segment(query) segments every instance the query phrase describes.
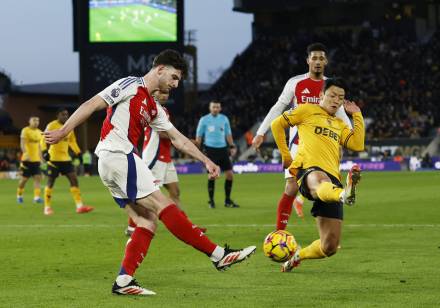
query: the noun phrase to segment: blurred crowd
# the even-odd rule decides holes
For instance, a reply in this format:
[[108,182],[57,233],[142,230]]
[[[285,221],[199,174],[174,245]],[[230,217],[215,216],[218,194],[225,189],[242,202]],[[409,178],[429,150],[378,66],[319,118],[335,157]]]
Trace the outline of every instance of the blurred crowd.
[[[223,102],[223,112],[229,116],[237,136],[241,136],[256,122],[263,119],[270,108],[276,101],[288,79],[295,75],[304,73],[308,70],[305,62],[307,45],[316,41],[325,43],[329,49],[329,64],[326,70],[326,76],[340,76],[346,79],[349,85],[348,98],[356,101],[362,108],[365,117],[370,118],[367,133],[367,139],[400,138],[416,138],[428,136],[435,125],[439,125],[440,109],[436,107],[436,101],[440,96],[436,83],[440,81],[439,59],[440,51],[440,32],[435,33],[427,43],[423,44],[410,39],[405,33],[391,32],[385,28],[375,28],[366,23],[361,30],[355,31],[350,30],[309,34],[311,32],[299,31],[295,35],[281,37],[261,36],[254,40],[246,51],[236,57],[231,66],[205,95],[205,104],[211,98],[215,98]],[[189,120],[187,116],[181,126],[175,125],[192,136],[195,121]]]

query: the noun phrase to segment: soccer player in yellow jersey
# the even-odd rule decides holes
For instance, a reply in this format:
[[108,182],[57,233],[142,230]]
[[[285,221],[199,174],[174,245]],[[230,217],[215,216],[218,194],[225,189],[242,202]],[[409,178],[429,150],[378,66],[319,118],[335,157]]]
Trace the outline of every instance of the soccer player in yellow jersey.
[[35,116],[31,116],[29,119],[29,126],[22,129],[20,139],[20,145],[22,153],[21,162],[20,164],[21,178],[18,185],[17,192],[17,203],[24,203],[23,197],[24,187],[31,176],[34,180],[34,203],[42,203],[42,200],[40,196],[40,192],[41,172],[40,167],[41,157],[40,142],[42,139],[42,131],[38,128],[39,124],[39,118]]
[[[64,175],[67,177],[70,183],[70,191],[76,204],[76,213],[86,213],[92,211],[94,207],[85,206],[82,201],[77,177],[72,164],[72,159],[69,153],[69,147],[77,157],[81,157],[81,152],[76,140],[74,132],[72,131],[57,144],[53,144],[48,148],[43,138],[41,145],[43,157],[48,163],[48,179],[44,193],[44,215],[52,215],[53,211],[51,206],[52,192],[54,183],[59,174]],[[46,128],[46,131],[56,130],[62,127],[69,117],[68,109],[60,109],[57,114],[57,119],[49,123]]]
[[[364,147],[365,132],[363,118],[359,109],[354,102],[345,101],[345,88],[342,78],[327,79],[323,91],[320,95],[320,101],[319,105],[306,104],[284,113],[273,121],[271,125],[274,137],[282,156],[283,164],[296,179],[299,183],[299,189],[303,196],[314,202],[311,212],[316,219],[320,238],[305,248],[298,248],[293,257],[282,265],[282,271],[290,271],[300,264],[301,260],[323,258],[335,254],[340,241],[343,215],[343,203],[350,205],[354,204],[356,186],[360,179],[360,168],[356,165],[352,167],[347,177],[347,186],[343,188],[339,169],[340,161],[340,145],[354,151],[362,151]],[[299,149],[293,161],[286,142],[285,129],[290,126],[297,126],[300,138]],[[352,115],[354,124],[353,130],[340,119],[334,116],[336,112],[343,103],[347,113]]]

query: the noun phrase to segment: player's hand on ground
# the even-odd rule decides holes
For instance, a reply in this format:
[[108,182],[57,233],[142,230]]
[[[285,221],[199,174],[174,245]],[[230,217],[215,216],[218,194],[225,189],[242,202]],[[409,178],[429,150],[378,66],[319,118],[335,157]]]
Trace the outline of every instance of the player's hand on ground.
[[46,143],[51,144],[55,144],[62,140],[65,136],[64,132],[63,132],[59,129],[57,130],[47,131],[43,132],[43,135]]
[[282,163],[284,168],[286,169],[291,165],[292,161],[292,157],[289,155],[290,156],[282,157]]
[[220,167],[215,164],[211,161],[207,161],[209,162],[205,163],[205,166],[208,172],[208,176],[210,179],[214,179],[218,177],[219,177],[220,173]]
[[357,106],[355,102],[346,100],[344,103],[344,108],[347,114],[351,115],[352,114],[356,112],[360,112],[360,108]]
[[255,135],[252,141],[252,147],[256,150],[257,150],[258,152],[259,148],[264,141],[264,136],[260,135],[256,135],[256,137]]

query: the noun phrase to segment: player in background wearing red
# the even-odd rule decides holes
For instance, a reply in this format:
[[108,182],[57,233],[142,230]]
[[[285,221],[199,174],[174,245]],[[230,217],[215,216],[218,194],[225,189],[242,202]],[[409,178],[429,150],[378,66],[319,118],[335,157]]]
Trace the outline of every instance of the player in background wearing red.
[[[176,169],[171,157],[171,150],[172,144],[170,139],[166,133],[154,131],[151,127],[147,126],[145,132],[145,136],[142,154],[142,158],[148,166],[159,185],[160,187],[164,186],[167,190],[170,198],[179,208],[186,217],[188,215],[183,211],[180,198],[180,190],[178,182],[178,177]],[[169,111],[164,105],[166,104],[169,98],[169,92],[164,92],[156,91],[151,95],[159,102],[170,120],[171,117]],[[128,237],[135,231],[136,224],[130,217],[125,233]],[[206,232],[206,228],[197,227],[203,232]]]
[[141,287],[133,277],[136,270],[143,260],[156,230],[158,218],[173,235],[182,241],[207,255],[212,261],[217,270],[224,270],[232,265],[242,261],[254,253],[256,247],[252,246],[239,250],[233,250],[226,246],[222,247],[214,243],[190,221],[172,201],[161,192],[149,168],[139,156],[137,146],[144,137],[144,129],[149,126],[157,131],[165,131],[176,148],[202,162],[211,177],[219,177],[220,168],[199,151],[196,146],[170,123],[164,110],[150,95],[155,91],[168,92],[177,87],[181,78],[186,75],[187,65],[182,56],[174,50],[164,50],[154,60],[152,69],[142,77],[127,77],[117,81],[81,105],[63,126],[59,129],[44,133],[45,140],[50,144],[57,143],[76,127],[90,117],[95,111],[107,109],[107,116],[103,123],[100,140],[94,153],[98,156],[98,169],[102,182],[109,190],[117,204],[133,219],[137,226],[126,246],[125,253],[119,273],[112,287],[112,293],[122,295],[152,295],[156,292]]
[[[325,68],[328,63],[327,55],[328,53],[326,46],[320,43],[313,43],[307,47],[307,62],[309,69],[307,73],[290,78],[287,82],[277,102],[273,105],[260,126],[253,141],[253,147],[258,150],[264,140],[264,136],[274,119],[281,115],[283,111],[289,108],[295,109],[298,105],[305,104],[319,104],[320,100],[319,96],[322,91],[326,77],[324,75]],[[299,217],[303,217],[303,212],[302,207],[304,200],[301,195],[297,195],[299,187],[295,180],[286,168],[285,172],[286,186],[278,205],[276,226],[277,230],[285,230],[292,210],[293,205]],[[294,159],[298,148],[298,132],[296,126],[290,128],[289,135],[289,150]],[[345,112],[344,108],[341,106],[335,115],[342,119],[348,125],[352,127],[350,120]]]

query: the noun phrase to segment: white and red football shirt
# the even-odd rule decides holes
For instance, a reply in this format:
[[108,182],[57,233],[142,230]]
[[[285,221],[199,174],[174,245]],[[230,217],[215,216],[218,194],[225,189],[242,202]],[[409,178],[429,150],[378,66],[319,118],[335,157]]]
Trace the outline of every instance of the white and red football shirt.
[[[278,100],[268,113],[257,131],[257,135],[264,135],[270,126],[272,121],[280,115],[289,107],[291,108],[295,108],[300,104],[310,103],[315,104],[319,104],[320,100],[319,95],[323,88],[327,76],[320,80],[311,79],[309,72],[305,74],[299,75],[293,77],[288,80]],[[297,127],[291,127],[289,134],[289,149],[293,143],[298,144],[297,131]],[[347,124],[352,127],[350,120],[345,112],[344,108],[342,105],[338,110],[335,115],[343,120]]]
[[[167,138],[161,138],[157,132],[148,125],[145,130],[145,137],[143,145],[142,158],[147,164],[151,170],[158,160],[166,163],[170,163],[172,161],[171,156],[171,140]],[[166,107],[163,108],[170,120],[170,114]]]
[[166,131],[173,127],[162,107],[153,98],[149,93],[145,85],[142,77],[128,77],[116,81],[98,94],[102,98],[106,101],[109,106],[107,109],[107,115],[102,126],[100,140],[95,150],[95,154],[99,157],[100,151],[121,152],[128,154],[133,151],[137,152],[137,147],[139,142],[143,141],[145,128],[149,126],[158,131]]

